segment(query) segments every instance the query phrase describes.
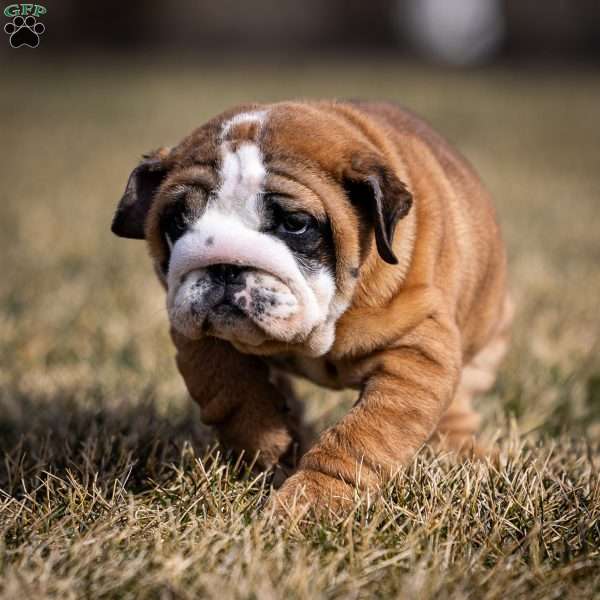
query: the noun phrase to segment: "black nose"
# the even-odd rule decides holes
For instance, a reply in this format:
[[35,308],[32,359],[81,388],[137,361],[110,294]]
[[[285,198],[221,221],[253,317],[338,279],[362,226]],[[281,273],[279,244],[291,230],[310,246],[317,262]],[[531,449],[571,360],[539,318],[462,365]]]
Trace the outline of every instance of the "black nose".
[[227,264],[216,264],[208,267],[208,271],[213,281],[224,284],[232,285],[233,284],[239,284],[243,283],[243,273],[245,268],[237,265]]

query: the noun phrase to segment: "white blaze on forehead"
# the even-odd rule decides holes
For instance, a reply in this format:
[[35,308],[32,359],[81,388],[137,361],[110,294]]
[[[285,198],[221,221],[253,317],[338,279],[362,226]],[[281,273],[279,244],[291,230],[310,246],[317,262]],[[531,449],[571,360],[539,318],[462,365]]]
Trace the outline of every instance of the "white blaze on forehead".
[[267,113],[266,109],[261,111],[252,111],[239,113],[223,124],[221,132],[221,138],[224,139],[232,128],[240,124],[250,122],[257,122],[260,127],[264,123]]
[[232,150],[229,143],[224,142],[221,148],[222,156],[222,166],[220,176],[221,183],[211,204],[222,213],[236,213],[242,221],[256,229],[259,224],[258,195],[262,188],[266,173],[259,150],[256,144],[250,142],[241,144],[236,150]]
[[224,213],[237,215],[240,220],[253,229],[258,229],[260,224],[260,217],[258,203],[258,196],[263,186],[266,175],[266,171],[260,150],[256,142],[251,140],[238,140],[233,142],[226,139],[231,129],[243,123],[254,122],[260,127],[266,118],[266,111],[256,111],[237,114],[222,126],[220,137],[221,141],[220,149],[222,162],[219,176],[220,184],[211,202],[214,208]]

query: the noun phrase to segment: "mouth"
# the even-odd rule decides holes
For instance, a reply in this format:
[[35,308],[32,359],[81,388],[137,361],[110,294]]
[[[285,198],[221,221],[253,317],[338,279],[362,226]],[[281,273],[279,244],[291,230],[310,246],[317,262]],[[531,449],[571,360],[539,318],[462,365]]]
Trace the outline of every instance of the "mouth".
[[265,341],[265,336],[263,331],[259,328],[245,311],[228,300],[224,300],[216,304],[206,311],[203,316],[199,316],[198,321],[202,319],[200,327],[203,335],[211,336],[230,341],[234,343],[239,342],[243,343],[250,347],[254,347],[259,345]]
[[226,300],[215,305],[208,312],[206,318],[207,320],[216,319],[218,320],[229,319],[233,320],[243,318],[248,318],[244,311],[237,306]]
[[199,325],[199,327],[203,333],[208,334],[212,333],[220,328],[230,326],[241,319],[248,319],[248,315],[238,306],[235,305],[229,295],[219,294],[222,298],[216,301],[211,307],[207,308],[206,303],[192,302],[190,306],[190,313],[192,317]]
[[[202,286],[190,286],[191,295],[183,306],[183,311],[178,315],[189,315],[181,320],[176,318],[172,323],[176,326],[183,323],[189,337],[195,338],[199,335],[207,335],[231,341],[240,339],[252,346],[256,345],[263,341],[265,337],[249,314],[245,303],[235,299],[237,287],[231,287],[211,284],[202,290]],[[179,326],[180,333],[186,334]]]

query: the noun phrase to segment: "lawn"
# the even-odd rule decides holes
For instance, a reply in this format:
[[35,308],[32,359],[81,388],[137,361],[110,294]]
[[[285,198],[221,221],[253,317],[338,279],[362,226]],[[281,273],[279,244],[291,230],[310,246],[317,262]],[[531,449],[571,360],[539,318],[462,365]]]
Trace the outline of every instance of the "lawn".
[[[0,597],[5,598],[372,598],[591,598],[600,593],[600,79],[598,70],[500,67],[479,71],[444,71],[407,64],[328,62],[281,66],[211,67],[182,58],[127,61],[18,62],[5,65],[0,100],[0,257]],[[484,414],[484,435],[501,449],[502,465],[460,462],[424,449],[375,504],[337,522],[279,525],[260,512],[269,491],[268,478],[224,457],[204,428],[175,370],[163,299],[142,243],[113,238],[108,228],[129,172],[144,151],[176,141],[211,115],[239,101],[331,96],[385,98],[401,102],[426,117],[472,160],[495,196],[510,254],[511,287],[518,306],[512,347],[494,390],[479,403]],[[324,427],[353,396],[327,392],[299,382],[311,420]]]

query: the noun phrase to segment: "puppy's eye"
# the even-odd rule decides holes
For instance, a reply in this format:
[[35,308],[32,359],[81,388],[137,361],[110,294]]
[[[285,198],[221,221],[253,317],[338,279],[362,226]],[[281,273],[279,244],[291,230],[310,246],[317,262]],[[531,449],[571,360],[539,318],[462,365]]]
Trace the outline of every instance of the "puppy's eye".
[[170,249],[175,242],[184,234],[188,227],[185,201],[181,200],[168,206],[163,213],[161,217],[161,229]]
[[300,235],[306,232],[309,228],[312,222],[312,217],[306,213],[298,212],[294,213],[289,213],[282,215],[279,227],[281,231],[291,234]]
[[165,228],[165,232],[171,240],[176,240],[186,231],[187,227],[184,215],[180,213],[171,217],[167,222]]

